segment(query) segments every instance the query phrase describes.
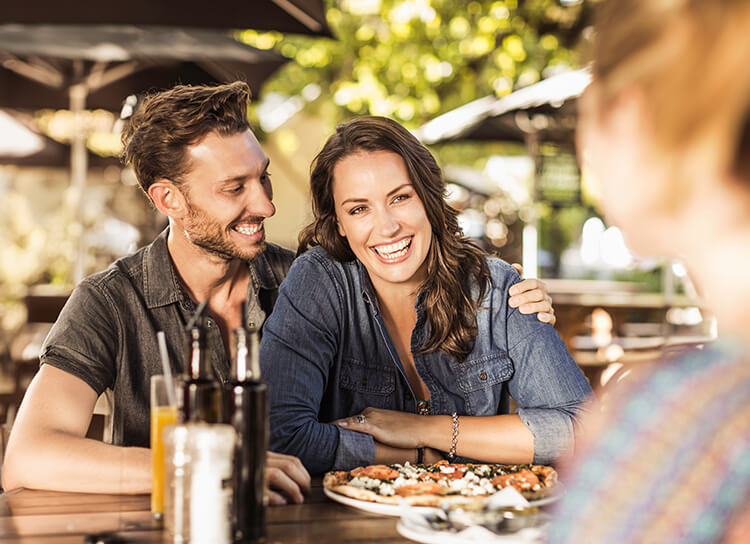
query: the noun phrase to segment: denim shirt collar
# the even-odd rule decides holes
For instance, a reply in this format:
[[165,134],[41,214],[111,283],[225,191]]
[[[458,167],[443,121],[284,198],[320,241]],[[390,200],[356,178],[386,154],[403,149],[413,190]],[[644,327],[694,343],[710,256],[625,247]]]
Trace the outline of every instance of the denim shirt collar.
[[184,292],[176,275],[176,271],[170,257],[167,245],[167,237],[169,233],[169,226],[160,233],[160,235],[146,248],[143,259],[143,290],[146,306],[151,309],[182,301],[184,297]]
[[365,267],[358,259],[355,259],[355,263],[357,267],[363,298],[370,308],[374,315],[380,314],[378,298],[373,285]]
[[[371,308],[375,316],[380,313],[379,304],[376,292],[365,266],[357,259],[355,259],[359,277],[360,283],[362,287],[362,295],[365,301]],[[415,308],[418,316],[418,327],[422,321],[423,311],[423,303],[426,292],[422,288],[418,294],[415,304]]]
[[[170,230],[167,226],[146,250],[143,259],[144,276],[143,283],[143,289],[146,305],[150,309],[184,301],[190,298],[180,283],[167,246],[167,238]],[[248,263],[252,279],[252,285],[248,288],[257,293],[259,289],[268,290],[278,289],[279,283],[265,254],[261,254],[259,257]]]

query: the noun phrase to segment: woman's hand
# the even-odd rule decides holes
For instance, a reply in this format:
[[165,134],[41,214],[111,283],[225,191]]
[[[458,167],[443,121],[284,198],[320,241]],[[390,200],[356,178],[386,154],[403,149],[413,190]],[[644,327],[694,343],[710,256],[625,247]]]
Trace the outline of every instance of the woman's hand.
[[[509,305],[514,308],[518,308],[521,313],[526,314],[537,313],[538,320],[546,323],[555,324],[556,318],[552,304],[552,300],[548,292],[548,288],[546,284],[540,280],[536,279],[527,279],[513,285],[509,290],[510,297],[509,301]],[[520,274],[522,274],[522,266],[516,263],[512,265]]]
[[424,446],[423,434],[430,418],[411,413],[389,410],[379,409],[368,407],[360,414],[332,422],[343,428],[369,434],[377,441],[396,448],[416,448]]

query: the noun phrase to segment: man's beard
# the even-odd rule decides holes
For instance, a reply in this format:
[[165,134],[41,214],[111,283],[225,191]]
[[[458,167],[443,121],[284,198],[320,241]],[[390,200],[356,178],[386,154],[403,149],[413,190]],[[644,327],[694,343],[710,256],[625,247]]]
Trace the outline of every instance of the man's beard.
[[212,255],[228,261],[235,259],[240,259],[246,261],[252,261],[263,253],[267,247],[263,239],[251,247],[245,248],[240,247],[231,240],[227,231],[232,229],[225,229],[219,222],[214,220],[200,208],[188,201],[188,216],[185,221],[184,232],[189,241]]

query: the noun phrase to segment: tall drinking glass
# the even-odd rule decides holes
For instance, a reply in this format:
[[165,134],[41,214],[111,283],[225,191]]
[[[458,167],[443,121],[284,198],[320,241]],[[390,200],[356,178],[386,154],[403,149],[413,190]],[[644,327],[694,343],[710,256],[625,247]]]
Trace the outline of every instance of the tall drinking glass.
[[150,439],[152,454],[152,478],[151,511],[155,518],[162,519],[164,510],[164,468],[165,464],[164,457],[163,430],[165,426],[176,423],[177,417],[177,407],[171,402],[167,389],[167,383],[163,375],[156,375],[151,377],[150,390],[151,435]]

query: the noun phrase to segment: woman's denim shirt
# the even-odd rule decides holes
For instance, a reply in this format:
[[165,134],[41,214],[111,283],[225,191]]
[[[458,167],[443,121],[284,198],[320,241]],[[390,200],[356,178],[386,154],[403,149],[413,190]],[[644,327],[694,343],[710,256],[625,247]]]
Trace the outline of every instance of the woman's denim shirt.
[[[281,287],[275,307],[264,327],[261,349],[262,373],[270,388],[271,404],[270,450],[298,456],[312,474],[370,464],[375,459],[375,445],[372,436],[343,428],[328,423],[360,412],[369,406],[416,413],[416,402],[394,345],[385,326],[369,276],[359,261],[343,263],[334,260],[319,246],[297,257]],[[499,259],[487,258],[492,284],[477,314],[479,332],[471,352],[463,363],[442,352],[416,354],[429,331],[419,295],[417,302],[417,321],[410,340],[415,366],[430,393],[432,413],[486,416],[509,413],[510,395],[516,401],[519,416],[534,436],[534,463],[550,463],[573,444],[575,422],[581,412],[582,402],[592,390],[551,324],[540,323],[534,315],[524,315],[508,305],[508,288],[520,279],[515,269]]]

